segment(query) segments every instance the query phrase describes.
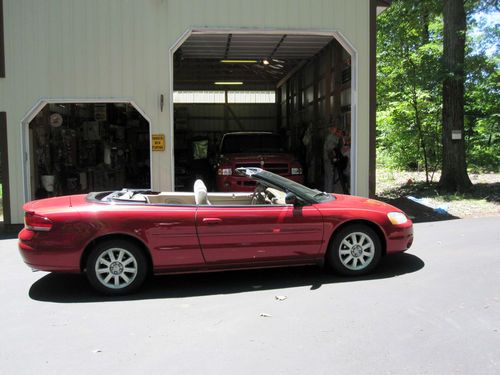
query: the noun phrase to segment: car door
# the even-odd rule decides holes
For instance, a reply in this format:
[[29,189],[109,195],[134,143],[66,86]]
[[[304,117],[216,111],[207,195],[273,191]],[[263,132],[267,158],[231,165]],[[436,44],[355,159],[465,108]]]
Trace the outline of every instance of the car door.
[[199,206],[196,215],[196,222],[197,230],[204,257],[207,263],[234,263],[249,262],[311,259],[318,256],[323,236],[323,220],[319,211],[313,206],[294,207],[293,205],[249,205],[247,206]]

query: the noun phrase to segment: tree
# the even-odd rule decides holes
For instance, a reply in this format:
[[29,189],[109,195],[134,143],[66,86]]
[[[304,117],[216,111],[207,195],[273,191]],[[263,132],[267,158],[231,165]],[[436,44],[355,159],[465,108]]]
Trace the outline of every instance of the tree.
[[437,0],[425,0],[417,2],[410,0],[398,0],[378,19],[378,74],[377,93],[378,115],[377,120],[379,160],[388,166],[405,169],[425,169],[427,182],[431,181],[431,176],[441,161],[440,139],[441,129],[441,109],[440,105],[441,95],[440,84],[441,80],[442,32],[442,21],[439,16],[440,8]]
[[[443,133],[442,137],[443,145],[442,173],[439,184],[444,191],[464,191],[470,188],[472,184],[467,173],[464,132],[464,65],[465,53],[466,19],[464,0],[443,0],[443,19],[444,23],[443,42],[443,66],[444,70],[443,91]],[[453,139],[453,133],[458,133],[461,139]]]
[[[377,163],[390,168],[408,170],[426,170],[427,181],[431,182],[434,171],[442,166],[443,149],[443,99],[445,78],[455,78],[454,73],[444,69],[443,48],[443,0],[394,0],[391,5],[377,20]],[[461,77],[465,81],[464,138],[467,165],[475,171],[500,171],[500,116],[498,104],[500,100],[500,49],[498,44],[500,29],[491,16],[498,13],[498,0],[464,0],[467,26],[467,37],[465,41],[465,60]]]

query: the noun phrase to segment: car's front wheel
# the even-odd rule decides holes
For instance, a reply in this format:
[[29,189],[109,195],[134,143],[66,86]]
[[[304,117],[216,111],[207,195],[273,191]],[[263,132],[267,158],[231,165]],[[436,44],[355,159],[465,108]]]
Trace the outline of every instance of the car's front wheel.
[[374,269],[380,261],[382,250],[380,238],[374,230],[367,226],[362,224],[353,224],[340,229],[334,236],[327,253],[327,262],[336,272],[345,275],[353,276],[362,275],[368,273]]
[[86,269],[88,280],[95,289],[103,293],[113,295],[121,295],[131,293],[137,290],[143,283],[147,274],[147,264],[145,256],[139,247],[133,243],[122,240],[109,240],[97,244],[92,251],[87,261]]

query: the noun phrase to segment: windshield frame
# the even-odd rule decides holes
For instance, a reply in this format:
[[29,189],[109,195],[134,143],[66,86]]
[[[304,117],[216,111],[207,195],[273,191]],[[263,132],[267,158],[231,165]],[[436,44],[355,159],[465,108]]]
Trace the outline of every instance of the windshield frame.
[[287,178],[259,168],[251,167],[243,167],[235,169],[239,174],[256,180],[267,185],[277,188],[286,192],[291,192],[307,203],[314,204],[328,202],[336,199],[334,195],[323,192],[316,189],[312,189]]

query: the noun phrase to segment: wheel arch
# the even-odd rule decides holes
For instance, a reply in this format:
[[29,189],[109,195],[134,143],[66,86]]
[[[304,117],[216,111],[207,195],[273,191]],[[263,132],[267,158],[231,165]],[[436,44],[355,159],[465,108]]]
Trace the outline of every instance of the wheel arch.
[[89,256],[92,250],[96,245],[105,241],[112,240],[122,240],[130,242],[134,244],[139,247],[145,256],[147,261],[148,272],[152,272],[153,268],[152,256],[148,248],[145,243],[136,237],[132,236],[128,234],[118,233],[113,233],[111,234],[107,234],[96,238],[89,242],[85,248],[80,259],[80,271],[84,272],[86,268],[86,264]]
[[358,224],[365,225],[374,231],[378,236],[380,240],[382,249],[382,256],[385,256],[387,253],[387,241],[385,233],[381,227],[372,221],[361,219],[357,219],[353,220],[350,220],[342,223],[337,226],[333,231],[330,237],[326,251],[324,256],[327,256],[329,250],[334,239],[336,234],[341,230],[346,227]]

